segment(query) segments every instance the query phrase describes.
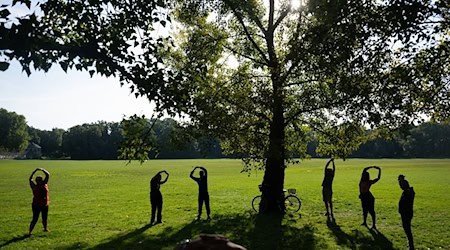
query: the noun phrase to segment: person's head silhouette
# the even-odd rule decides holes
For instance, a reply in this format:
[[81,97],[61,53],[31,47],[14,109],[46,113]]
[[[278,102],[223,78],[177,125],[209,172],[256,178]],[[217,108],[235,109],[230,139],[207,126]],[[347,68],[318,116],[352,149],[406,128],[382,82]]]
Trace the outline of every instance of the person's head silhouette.
[[368,181],[370,180],[370,176],[369,172],[365,171],[362,172],[361,181]]
[[407,190],[410,186],[408,181],[406,180],[404,175],[399,175],[398,180],[400,187],[403,190]]
[[37,176],[35,179],[37,185],[43,185],[44,184],[43,179],[41,176]]

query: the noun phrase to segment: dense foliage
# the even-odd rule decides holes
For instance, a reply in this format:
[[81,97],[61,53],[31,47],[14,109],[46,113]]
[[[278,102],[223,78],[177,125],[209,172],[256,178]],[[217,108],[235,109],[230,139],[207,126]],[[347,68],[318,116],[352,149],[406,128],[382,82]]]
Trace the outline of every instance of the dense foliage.
[[23,151],[27,147],[28,143],[29,136],[27,130],[27,126],[26,121],[24,116],[16,114],[15,112],[10,112],[0,107],[0,151],[11,152]]

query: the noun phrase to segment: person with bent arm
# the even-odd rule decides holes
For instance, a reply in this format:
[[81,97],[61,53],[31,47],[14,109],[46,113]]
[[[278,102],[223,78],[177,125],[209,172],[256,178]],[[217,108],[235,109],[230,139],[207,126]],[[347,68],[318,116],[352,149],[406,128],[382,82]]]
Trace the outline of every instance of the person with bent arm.
[[[364,168],[359,185],[360,194],[359,197],[361,201],[363,212],[363,222],[361,225],[368,227],[366,221],[368,213],[370,213],[372,220],[372,228],[376,230],[376,216],[374,208],[375,203],[375,199],[370,190],[371,186],[380,180],[381,176],[381,168],[377,166],[371,166]],[[378,175],[376,179],[371,180],[368,170],[372,168],[378,169]]]
[[[202,208],[204,202],[207,214],[207,219],[210,220],[210,208],[209,197],[207,179],[207,170],[203,167],[197,166],[191,171],[190,176],[190,178],[197,182],[199,188],[198,199],[198,213],[197,220],[201,220],[200,219],[202,212]],[[200,177],[196,177],[195,178],[194,173],[196,169],[200,169],[199,173]]]
[[[161,185],[167,182],[169,175],[167,171],[164,170],[159,172],[151,179],[150,184],[150,193],[151,213],[151,217],[150,224],[153,224],[155,219],[155,214],[157,218],[156,223],[157,224],[162,223],[162,208],[163,202],[162,195],[160,191],[160,185]],[[162,182],[162,174],[165,173],[166,175],[165,179]]]
[[[39,215],[42,214],[42,221],[44,229],[44,232],[49,232],[47,224],[48,213],[49,203],[49,190],[47,184],[49,180],[50,173],[46,170],[42,168],[36,168],[32,173],[29,178],[29,184],[32,190],[33,194],[33,200],[32,205],[33,217],[29,227],[29,231],[28,236],[31,236],[34,228],[39,218]],[[42,171],[45,175],[44,179],[40,176],[35,177],[35,183],[33,180],[34,174],[38,171]]]

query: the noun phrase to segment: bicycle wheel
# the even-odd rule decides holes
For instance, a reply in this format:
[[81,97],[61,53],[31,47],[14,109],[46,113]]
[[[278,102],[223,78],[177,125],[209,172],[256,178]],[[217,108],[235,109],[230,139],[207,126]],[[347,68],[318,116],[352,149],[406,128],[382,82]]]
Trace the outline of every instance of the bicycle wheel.
[[285,199],[285,203],[286,211],[290,211],[295,212],[299,211],[301,207],[301,200],[296,196],[292,195],[288,195]]
[[259,196],[254,197],[252,201],[252,205],[253,209],[255,212],[259,212],[259,208],[261,200],[261,195],[257,195]]

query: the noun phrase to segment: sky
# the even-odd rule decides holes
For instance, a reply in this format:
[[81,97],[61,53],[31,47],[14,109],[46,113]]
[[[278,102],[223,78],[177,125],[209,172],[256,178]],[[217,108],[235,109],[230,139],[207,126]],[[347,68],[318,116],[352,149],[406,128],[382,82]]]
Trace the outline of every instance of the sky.
[[25,116],[28,126],[43,130],[50,130],[54,128],[66,129],[78,125],[100,121],[119,122],[126,116],[136,114],[150,117],[152,113],[152,107],[146,98],[135,98],[134,94],[130,94],[130,89],[125,85],[121,87],[118,79],[102,77],[96,74],[91,78],[88,72],[70,71],[66,73],[57,65],[53,66],[49,72],[33,71],[29,78],[21,69],[21,66],[16,62],[11,64],[8,70],[0,72],[0,108]]

